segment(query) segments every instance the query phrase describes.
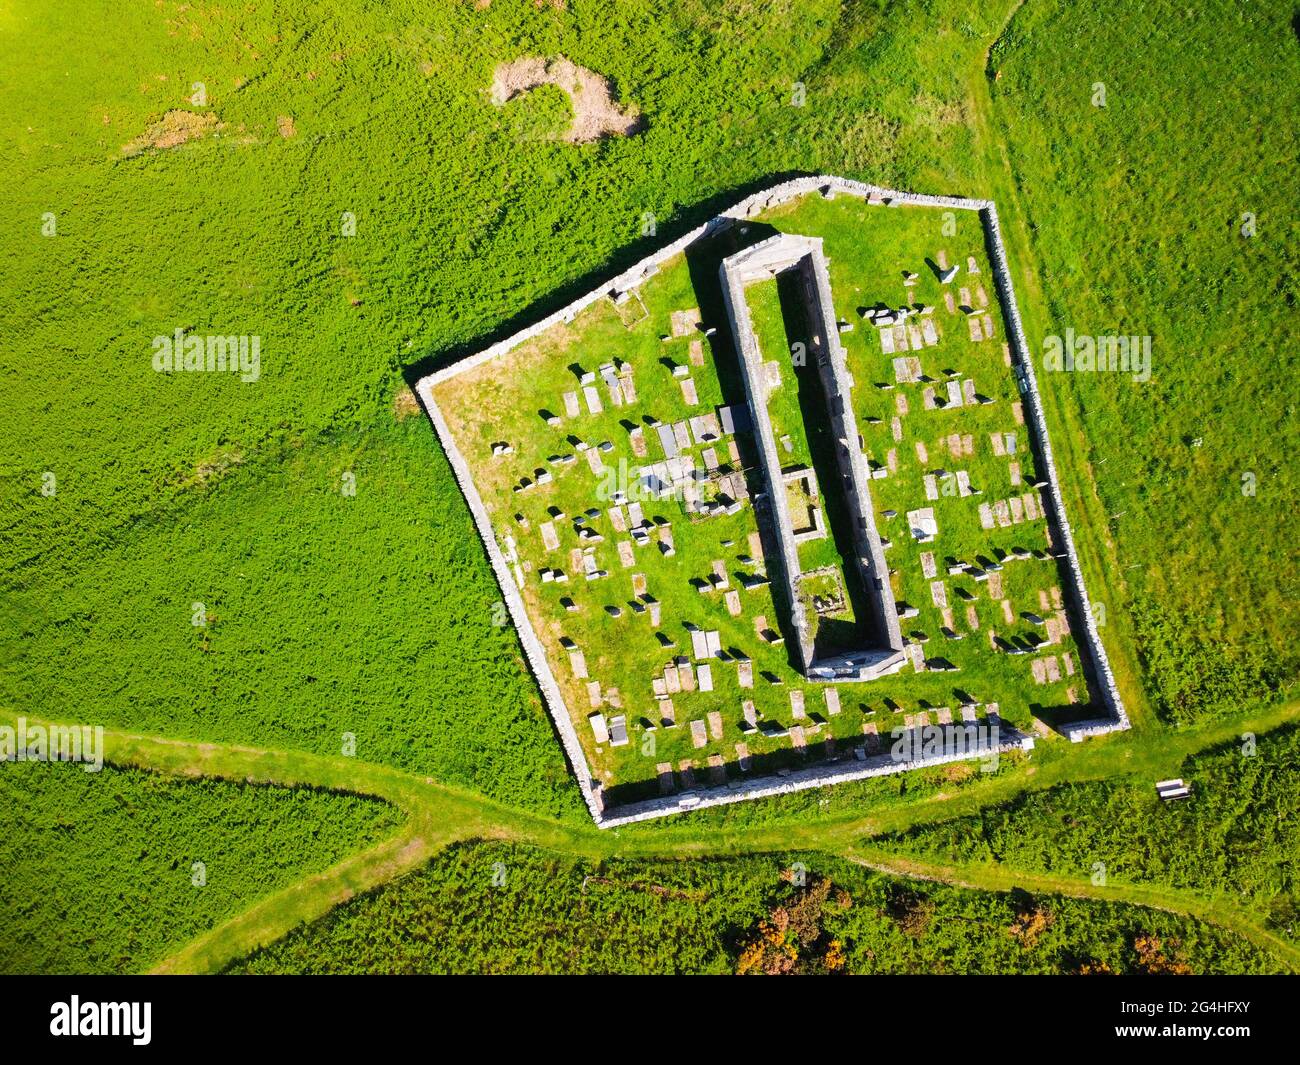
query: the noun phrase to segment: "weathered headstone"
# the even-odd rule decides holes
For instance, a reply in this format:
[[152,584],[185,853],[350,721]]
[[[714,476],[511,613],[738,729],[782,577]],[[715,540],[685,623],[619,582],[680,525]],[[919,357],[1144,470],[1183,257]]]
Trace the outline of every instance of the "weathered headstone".
[[699,692],[711,692],[713,689],[713,681],[711,665],[705,663],[700,665],[697,670]]

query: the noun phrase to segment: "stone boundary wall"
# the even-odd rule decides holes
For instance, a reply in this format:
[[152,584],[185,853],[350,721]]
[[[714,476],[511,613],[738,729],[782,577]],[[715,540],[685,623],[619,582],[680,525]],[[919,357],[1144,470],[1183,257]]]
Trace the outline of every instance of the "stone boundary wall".
[[[1009,733],[1010,738],[974,751],[948,752],[933,757],[898,760],[887,754],[870,757],[863,762],[853,760],[790,771],[787,776],[767,775],[750,782],[734,781],[726,785],[614,807],[610,815],[598,820],[599,827],[616,827],[694,810],[780,795],[967,760],[974,760],[1018,750],[1032,750],[1035,744],[1033,738],[1003,724],[998,734]],[[882,744],[892,737],[885,735]]]
[[751,195],[643,259],[609,281],[528,327],[476,353],[430,374],[417,382],[416,391],[423,397],[431,387],[444,380],[472,370],[538,336],[558,324],[572,322],[578,313],[605,296],[636,287],[655,274],[662,265],[702,238],[712,235],[729,226],[810,193],[827,190],[865,198],[880,197],[887,204],[908,204],[980,211],[992,206],[993,201],[904,193],[835,176],[821,175],[793,179]]
[[[1062,727],[1061,732],[1073,741],[1130,727],[1089,604],[1070,529],[1061,503],[1054,462],[1038,397],[1037,386],[1014,295],[993,201],[904,193],[835,176],[821,175],[792,179],[749,196],[554,313],[479,352],[421,378],[414,388],[426,409],[471,512],[521,642],[586,803],[598,828],[608,828],[696,809],[805,790],[846,781],[884,775],[983,755],[946,755],[936,759],[896,762],[887,758],[859,764],[813,767],[784,776],[766,777],[692,795],[678,795],[619,806],[616,813],[606,814],[601,787],[593,781],[583,748],[544,651],[536,636],[470,471],[433,396],[434,386],[477,368],[573,318],[600,299],[637,286],[656,274],[660,266],[699,240],[741,221],[810,193],[847,194],[889,205],[908,204],[979,212],[991,254],[997,291],[1011,334],[1025,396],[1047,472],[1050,503],[1063,538],[1076,595],[1082,607],[1085,641],[1109,716]],[[1033,748],[1033,738],[1018,737],[999,746],[998,751]]]
[[467,501],[477,529],[487,551],[491,565],[516,628],[527,659],[542,691],[543,698],[577,778],[583,797],[594,820],[601,824],[604,806],[598,784],[594,789],[590,769],[570,715],[549,664],[546,654],[531,625],[522,598],[499,545],[487,510],[478,492],[468,465],[458,448],[439,407],[426,394],[425,399],[430,417],[442,443],[457,481]]
[[1105,649],[1099,635],[1075,546],[1072,529],[1064,509],[1050,440],[1044,416],[1032,357],[1025,337],[1003,244],[995,205],[989,203],[981,212],[996,282],[996,287],[1011,334],[1019,384],[1046,470],[1048,502],[1065,551],[1074,594],[1081,613],[1084,632],[1081,643],[1089,655],[1100,695],[1109,715],[1061,726],[1060,732],[1074,742],[1093,735],[1129,729],[1130,722],[1117,688]]

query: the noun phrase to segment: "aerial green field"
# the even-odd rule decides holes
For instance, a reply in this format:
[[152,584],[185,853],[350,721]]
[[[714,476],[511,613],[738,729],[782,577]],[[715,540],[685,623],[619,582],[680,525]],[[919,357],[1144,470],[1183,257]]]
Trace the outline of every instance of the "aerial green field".
[[1267,955],[1234,936],[1196,921],[1134,907],[1027,893],[996,895],[886,877],[838,859],[799,853],[720,861],[590,863],[518,846],[483,844],[450,850],[426,868],[341,907],[330,916],[227,968],[230,973],[726,973],[731,972],[962,973],[1191,972],[1267,972],[1275,969]]
[[[904,185],[932,184],[969,137],[955,120],[903,135],[895,118],[860,123],[845,137],[843,116],[868,113],[877,92],[844,57],[858,47],[902,65],[926,36],[867,8],[840,22],[837,3],[714,12],[691,5],[666,16],[651,4],[536,10],[530,5],[319,4],[232,13],[183,5],[55,11],[12,5],[1,18],[15,58],[3,75],[3,159],[13,205],[0,274],[5,293],[4,424],[17,431],[3,453],[5,668],[0,695],[14,710],[59,715],[74,702],[105,722],[203,739],[279,744],[327,754],[355,733],[359,755],[452,779],[540,810],[578,815],[577,798],[511,631],[494,624],[498,594],[442,455],[422,418],[394,427],[412,368],[468,349],[488,333],[708,212],[709,202],[789,170],[895,159],[880,175]],[[654,120],[642,135],[577,146],[520,136],[512,111],[534,106],[529,95],[498,111],[487,98],[494,64],[529,53],[568,54],[603,74]],[[176,329],[262,337],[259,378],[153,372],[151,341]],[[123,152],[170,109],[216,116],[221,128],[173,148]],[[951,77],[915,90],[926,108],[958,107]],[[84,75],[73,79],[47,56],[84,57]],[[790,106],[796,73],[805,77],[810,105]],[[191,624],[197,602],[211,618],[203,632]],[[201,80],[207,106],[190,103]]]
[[[576,898],[588,863],[752,854],[838,854],[986,888],[989,895],[915,887],[995,930],[967,952],[935,933],[897,956],[899,967],[1075,971],[1093,961],[1120,972],[1160,963],[1138,933],[1181,944],[1164,959],[1202,972],[1300,968],[1289,911],[1296,841],[1280,830],[1249,862],[1224,826],[1235,801],[1248,818],[1288,811],[1269,731],[1296,719],[1300,586],[1292,529],[1300,502],[1294,332],[1300,240],[1294,205],[1300,52],[1291,4],[1096,3],[824,0],[568,3],[322,0],[244,5],[13,2],[0,8],[0,172],[6,192],[0,251],[0,715],[104,724],[116,737],[104,773],[0,764],[0,786],[15,823],[0,884],[11,947],[0,968],[16,972],[226,968],[259,947],[248,967],[303,968],[306,942],[345,943],[380,919],[469,924],[458,949],[385,943],[366,956],[372,969],[459,969],[479,949],[484,970],[611,966],[610,954],[576,954],[476,926],[446,886],[492,860],[469,846],[285,941],[275,938],[324,914],[352,889],[347,856],[371,856],[365,887],[423,866],[444,843],[494,837],[547,848],[574,870],[537,902],[537,929]],[[908,773],[601,834],[591,827],[445,456],[409,384],[560,307],[740,197],[790,174],[822,172],[903,189],[996,199],[1032,352],[1054,335],[1149,335],[1153,374],[1039,373],[1063,493],[1106,644],[1135,730],[1078,746],[1049,743],[989,774]],[[678,968],[732,972],[781,892],[765,870],[724,874],[708,915],[635,911],[648,927],[687,928]],[[565,56],[604,79],[639,131],[571,143],[572,99],[552,85],[494,104],[497,65],[530,56]],[[1203,830],[1198,858],[1247,893],[1239,907],[1152,844],[1150,782],[1183,772],[1199,787],[1167,822]],[[244,373],[158,372],[156,339],[184,335],[258,338],[259,362]],[[910,942],[880,902],[828,917],[851,971],[872,971],[871,944]],[[1056,802],[1105,830],[1109,885],[1092,886],[1077,835],[1039,832]],[[1027,885],[1057,915],[1040,954],[1014,954],[1012,885]],[[381,806],[318,789],[386,798],[422,822],[421,846],[397,862],[378,850],[396,828]],[[978,854],[933,824],[985,811],[1010,834]],[[1244,779],[1196,753],[1236,742],[1247,728],[1259,732],[1259,760]],[[82,875],[60,859],[69,841],[117,836]],[[862,431],[878,461],[894,446],[887,412],[862,410]],[[186,869],[212,847],[219,867],[194,910]],[[1010,720],[1049,700],[1032,680],[999,705]],[[829,872],[857,900],[892,889]],[[675,883],[655,864],[620,872],[622,880]],[[928,609],[928,589],[909,565],[904,597]],[[670,969],[675,959],[647,946],[637,965]],[[551,858],[515,857],[538,885]],[[949,703],[917,688],[899,706]]]
[[392,807],[361,797],[307,789],[267,788],[219,781],[175,779],[133,769],[86,773],[80,766],[27,763],[6,766],[0,774],[0,797],[10,822],[0,841],[0,919],[7,931],[0,949],[0,971],[8,973],[133,973],[143,971],[190,939],[285,888],[396,832],[401,818]]
[[[1095,541],[1111,544],[1107,624],[1132,625],[1146,697],[1162,718],[1179,723],[1222,712],[1295,682],[1300,655],[1295,639],[1300,611],[1291,519],[1300,503],[1300,475],[1290,453],[1299,428],[1294,393],[1273,374],[1295,369],[1291,336],[1299,292],[1300,225],[1285,174],[1293,173],[1300,56],[1291,8],[1220,1],[1194,8],[1160,0],[1120,14],[1112,5],[1025,4],[989,56],[994,111],[1033,235],[1034,281],[1027,328],[1031,344],[1062,333],[1151,335],[1153,374],[1145,385],[1121,374],[1073,373],[1043,386],[1057,395],[1076,433],[1059,433],[1095,484],[1099,503],[1091,509]],[[1168,52],[1177,62],[1152,63],[1151,51]],[[1104,86],[1104,107],[1094,105],[1097,82]]]

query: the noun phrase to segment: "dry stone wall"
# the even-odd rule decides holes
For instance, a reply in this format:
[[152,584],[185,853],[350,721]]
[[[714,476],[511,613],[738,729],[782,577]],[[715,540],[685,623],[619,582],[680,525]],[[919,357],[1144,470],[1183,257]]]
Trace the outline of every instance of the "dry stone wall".
[[1010,331],[1020,384],[1045,466],[1051,517],[1060,533],[1084,629],[1083,640],[1107,715],[1061,728],[1072,741],[1130,727],[1095,622],[1064,508],[1032,363],[1022,327],[993,201],[904,193],[834,176],[820,175],[789,180],[752,195],[680,237],[597,288],[514,335],[419,380],[416,387],[463,492],[546,705],[592,817],[599,827],[612,827],[701,808],[784,794],[986,755],[992,751],[1030,750],[1033,739],[1002,727],[1011,737],[984,752],[943,754],[935,757],[901,760],[887,756],[813,767],[778,776],[731,782],[728,786],[624,805],[607,810],[599,783],[594,781],[580,741],[544,651],[532,627],[509,566],[469,469],[432,394],[441,382],[477,368],[576,316],[599,300],[637,287],[692,244],[733,224],[810,193],[853,195],[886,207],[907,204],[978,212],[987,238],[999,298]]
[[490,517],[475,484],[469,467],[458,447],[438,406],[427,393],[422,393],[431,418],[458,483],[465,497],[511,616],[514,621],[529,664],[539,684],[547,707],[577,778],[584,800],[597,823],[601,823],[604,805],[598,786],[593,786],[593,779],[584,752],[543,648],[528,618],[524,603],[492,526]]
[[619,806],[597,822],[603,827],[614,827],[698,809],[781,795],[965,760],[983,759],[1016,751],[1027,751],[1035,747],[1033,739],[1003,725],[997,741],[983,746],[976,750],[951,751],[918,758],[898,759],[889,754],[816,766],[748,781],[733,781],[725,786]]
[[[834,308],[822,239],[782,233],[724,259],[719,269],[725,305],[740,360],[743,381],[759,441],[763,469],[780,550],[781,568],[798,643],[798,670],[813,681],[874,680],[903,664],[903,641],[883,551],[875,523],[865,459],[857,445],[857,431],[851,420],[851,386]],[[885,647],[862,648],[829,658],[816,659],[807,617],[799,591],[800,563],[784,487],[781,461],[767,409],[770,387],[746,302],[745,286],[790,270],[798,273],[813,335],[809,339],[809,354],[814,358],[831,419],[833,435],[840,443],[836,456],[838,472],[848,486],[826,485],[827,490],[843,491],[852,517],[856,568],[872,606],[874,626]]]
[[1048,435],[1032,357],[1025,337],[1010,275],[995,205],[990,203],[981,211],[998,294],[1011,336],[1019,385],[1045,468],[1049,516],[1060,536],[1084,633],[1080,643],[1089,658],[1107,716],[1062,726],[1061,732],[1076,743],[1089,736],[1130,728],[1130,724],[1102,643],[1078,558],[1071,526],[1063,505],[1050,439]]

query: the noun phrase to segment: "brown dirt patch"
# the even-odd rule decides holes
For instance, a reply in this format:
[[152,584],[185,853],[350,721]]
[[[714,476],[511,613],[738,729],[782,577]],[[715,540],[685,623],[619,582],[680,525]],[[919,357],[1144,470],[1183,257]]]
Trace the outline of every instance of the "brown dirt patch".
[[149,126],[143,133],[122,147],[124,157],[133,157],[147,151],[165,150],[202,138],[218,130],[221,126],[215,114],[201,114],[180,110],[172,110],[165,113],[163,117]]
[[421,409],[419,402],[415,394],[411,389],[403,387],[394,395],[393,409],[394,419],[400,422],[420,413]]
[[548,60],[540,57],[523,57],[497,66],[491,89],[491,100],[498,106],[543,84],[555,85],[570,97],[575,117],[562,139],[571,143],[588,143],[609,136],[627,136],[641,129],[641,117],[635,107],[620,105],[614,98],[612,85],[608,79],[563,57]]
[[278,131],[281,137],[287,139],[293,137],[296,133],[296,127],[292,116],[282,115],[277,117],[277,125]]

